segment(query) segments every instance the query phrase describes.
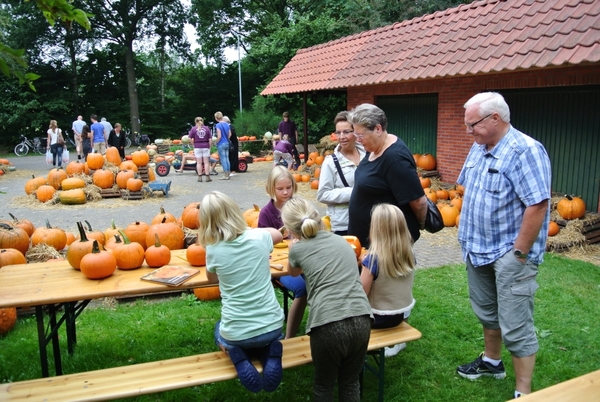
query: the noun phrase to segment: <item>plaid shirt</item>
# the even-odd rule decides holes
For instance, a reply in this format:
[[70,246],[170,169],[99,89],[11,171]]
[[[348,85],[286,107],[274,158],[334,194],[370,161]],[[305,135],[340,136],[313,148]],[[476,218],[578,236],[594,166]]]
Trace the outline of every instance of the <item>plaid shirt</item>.
[[[457,182],[465,187],[465,192],[458,234],[458,239],[462,247],[464,259],[470,258],[475,267],[492,263],[497,260],[512,248],[520,230],[524,212],[527,207],[551,199],[551,170],[549,157],[542,144],[517,130],[511,126],[506,135],[489,153],[485,145],[473,144],[465,162]],[[537,239],[528,254],[528,259],[539,265],[543,260],[548,230],[550,207]]]

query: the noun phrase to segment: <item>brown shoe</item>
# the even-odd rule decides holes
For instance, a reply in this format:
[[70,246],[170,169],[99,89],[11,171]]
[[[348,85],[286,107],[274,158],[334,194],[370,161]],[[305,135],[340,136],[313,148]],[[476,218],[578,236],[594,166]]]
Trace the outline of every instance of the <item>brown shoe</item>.
[[200,182],[204,181],[202,180],[202,176],[198,176],[198,177],[197,181]]
[[212,180],[209,174],[208,176],[207,174],[206,178],[206,182],[211,182]]
[[230,172],[225,172],[223,176],[219,179],[222,180],[229,180],[230,178]]

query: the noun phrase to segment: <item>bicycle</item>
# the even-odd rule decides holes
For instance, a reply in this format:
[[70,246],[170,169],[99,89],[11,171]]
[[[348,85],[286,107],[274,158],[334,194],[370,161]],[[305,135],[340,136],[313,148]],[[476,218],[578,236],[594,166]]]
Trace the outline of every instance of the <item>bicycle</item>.
[[14,147],[14,152],[18,157],[27,155],[30,149],[42,155],[46,153],[46,145],[47,139],[38,137],[34,137],[32,142],[25,136],[21,133],[20,138],[21,142]]
[[145,134],[137,133],[139,132],[134,132],[134,134],[133,141],[130,137],[130,130],[126,130],[126,148],[129,148],[133,144],[137,146],[144,146],[149,145],[151,141],[149,136]]
[[75,150],[76,148],[76,144],[74,140],[70,138],[67,132],[65,132],[67,131],[63,132],[63,138],[65,142],[65,145],[70,144],[72,145]]

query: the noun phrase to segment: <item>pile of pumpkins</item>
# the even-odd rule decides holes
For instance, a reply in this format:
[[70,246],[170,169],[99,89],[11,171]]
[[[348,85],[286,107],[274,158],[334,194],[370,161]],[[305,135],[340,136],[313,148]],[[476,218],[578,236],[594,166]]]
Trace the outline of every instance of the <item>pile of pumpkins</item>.
[[[570,195],[566,195],[558,201],[556,205],[556,210],[560,217],[566,220],[573,220],[585,217],[586,213],[586,202],[580,197]],[[556,236],[561,230],[560,226],[554,221],[550,221],[548,232],[548,236]]]
[[[34,194],[37,200],[41,202],[47,202],[53,199],[57,191],[59,191],[59,199],[62,204],[70,205],[86,203],[87,197],[84,191],[86,184],[81,175],[91,175],[92,183],[101,189],[111,189],[115,184],[121,189],[137,192],[142,190],[144,183],[137,174],[138,168],[146,166],[149,161],[149,154],[144,150],[138,150],[126,156],[126,160],[122,162],[117,147],[109,147],[104,156],[98,153],[88,153],[85,163],[77,160],[69,162],[63,171],[62,167],[51,169],[46,177],[34,177],[26,182],[24,190],[27,195]],[[118,167],[116,175],[111,169],[107,169],[106,162]],[[150,181],[155,180],[154,172],[150,168],[148,172]]]
[[[324,161],[325,157],[333,153],[333,150],[327,150],[322,154],[316,151],[309,153],[306,164],[299,166],[297,170],[293,175],[295,181],[301,183],[310,183],[310,188],[316,190],[319,186],[319,180],[321,171],[321,167]],[[302,160],[304,156],[303,154],[299,156]]]
[[0,176],[4,175],[6,171],[13,171],[16,169],[14,165],[11,164],[9,160],[4,158],[0,158]]

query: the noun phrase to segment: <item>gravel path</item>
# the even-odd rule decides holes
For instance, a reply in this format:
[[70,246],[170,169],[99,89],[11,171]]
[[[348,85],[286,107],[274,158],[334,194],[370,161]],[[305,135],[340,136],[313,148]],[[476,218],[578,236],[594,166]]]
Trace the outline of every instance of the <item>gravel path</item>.
[[[185,171],[179,175],[172,169],[168,176],[159,179],[172,181],[168,197],[163,196],[161,192],[154,192],[155,196],[139,200],[125,201],[119,198],[110,198],[95,202],[89,202],[83,205],[48,205],[29,201],[24,191],[25,182],[33,175],[46,176],[50,168],[45,162],[45,156],[10,157],[10,161],[16,166],[17,170],[0,177],[0,219],[10,219],[8,212],[20,218],[26,218],[33,222],[36,227],[45,224],[45,220],[49,219],[51,224],[76,233],[76,221],[88,220],[94,229],[103,230],[109,227],[112,218],[118,227],[124,227],[135,221],[150,222],[163,205],[166,211],[178,216],[188,203],[200,201],[208,191],[219,190],[233,198],[243,210],[249,209],[255,204],[261,207],[269,200],[265,190],[265,182],[271,167],[271,163],[263,162],[250,164],[246,173],[239,173],[228,181],[217,180],[221,175],[212,177],[212,183],[198,183],[195,171]],[[456,229],[447,228],[434,235],[425,233],[415,245],[418,267],[422,268],[433,267],[455,263],[462,263],[462,259],[456,238]],[[311,189],[308,183],[299,183],[299,195],[314,202],[321,214],[325,214],[325,206],[316,201],[316,191]],[[217,171],[222,172],[218,166]]]

